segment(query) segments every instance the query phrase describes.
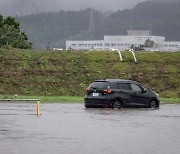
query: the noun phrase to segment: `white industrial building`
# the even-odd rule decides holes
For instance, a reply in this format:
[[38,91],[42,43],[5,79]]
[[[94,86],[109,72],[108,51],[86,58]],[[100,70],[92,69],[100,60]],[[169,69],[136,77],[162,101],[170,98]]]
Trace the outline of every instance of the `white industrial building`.
[[107,35],[104,36],[104,40],[98,40],[80,41],[73,41],[67,40],[66,43],[66,49],[79,50],[88,50],[92,49],[97,50],[112,50],[114,49],[125,50],[129,49],[132,45],[137,46],[144,45],[145,41],[148,39],[154,41],[154,46],[152,49],[157,51],[180,51],[180,42],[166,41],[164,36],[152,36],[150,30],[128,30],[126,36],[114,35],[111,36]]

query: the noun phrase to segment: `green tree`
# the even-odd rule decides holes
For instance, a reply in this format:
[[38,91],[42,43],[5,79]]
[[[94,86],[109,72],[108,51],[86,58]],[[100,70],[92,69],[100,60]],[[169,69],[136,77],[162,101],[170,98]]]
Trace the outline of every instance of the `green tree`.
[[2,28],[3,24],[3,17],[4,16],[0,15],[0,28]]
[[5,20],[4,18],[4,23],[5,25],[14,26],[15,29],[19,29],[20,30],[19,26],[20,26],[18,22],[16,22],[14,17],[8,16]]
[[16,22],[14,17],[7,17],[5,20],[0,14],[0,47],[6,47],[8,46],[13,48],[28,49],[32,48],[32,43],[28,42],[28,38],[26,34],[25,33],[20,31],[20,26],[18,22],[17,21]]
[[154,47],[154,41],[153,41],[149,39],[147,39],[144,44],[145,47]]
[[135,49],[135,47],[133,43],[130,48],[133,49]]

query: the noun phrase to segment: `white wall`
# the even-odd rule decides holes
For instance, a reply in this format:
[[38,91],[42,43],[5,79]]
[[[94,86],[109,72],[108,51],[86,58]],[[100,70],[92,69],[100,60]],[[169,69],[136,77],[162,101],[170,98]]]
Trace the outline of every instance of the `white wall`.
[[143,45],[146,40],[149,39],[154,41],[155,42],[155,46],[158,50],[167,51],[175,51],[179,50],[180,52],[180,42],[165,42],[165,37],[161,36],[149,36],[151,35],[143,36],[120,36],[116,35],[118,36],[104,36],[104,40],[80,41],[66,41],[66,49],[83,50],[88,50],[93,49],[98,50],[102,50],[121,49],[128,49],[130,48],[132,44],[136,46]]

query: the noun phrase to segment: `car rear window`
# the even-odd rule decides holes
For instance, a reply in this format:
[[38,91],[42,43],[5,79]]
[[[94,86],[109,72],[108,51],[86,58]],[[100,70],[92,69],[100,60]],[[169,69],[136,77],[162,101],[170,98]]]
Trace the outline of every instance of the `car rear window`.
[[110,83],[108,82],[93,82],[90,86],[91,88],[100,89],[106,89],[110,88]]

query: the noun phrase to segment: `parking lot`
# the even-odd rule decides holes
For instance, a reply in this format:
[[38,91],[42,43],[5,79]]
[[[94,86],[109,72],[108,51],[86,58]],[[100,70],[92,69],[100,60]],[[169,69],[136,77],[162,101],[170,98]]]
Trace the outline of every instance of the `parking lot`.
[[78,103],[68,104],[59,103],[47,104],[41,104],[41,117],[36,117],[36,104],[30,103],[0,103],[0,153],[5,154],[30,154],[34,153],[41,154],[68,154],[72,153],[83,154],[90,154],[94,153],[101,154],[155,154],[180,154],[180,105],[161,105],[159,109],[140,109],[136,108],[116,110],[108,109],[85,109],[83,105]]

